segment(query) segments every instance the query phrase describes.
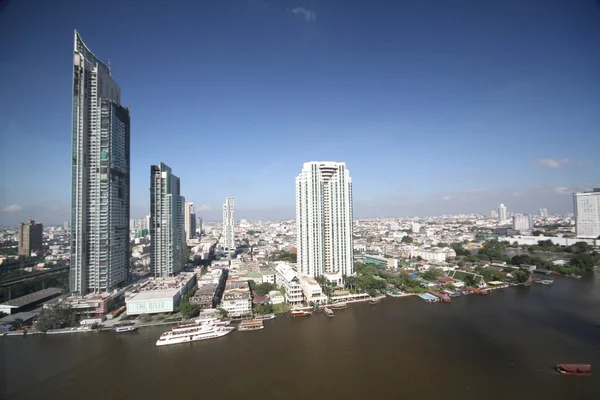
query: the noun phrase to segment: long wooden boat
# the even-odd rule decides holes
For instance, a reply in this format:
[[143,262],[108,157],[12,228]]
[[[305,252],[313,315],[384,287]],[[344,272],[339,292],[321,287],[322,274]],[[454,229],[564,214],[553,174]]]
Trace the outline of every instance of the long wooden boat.
[[556,370],[560,373],[564,375],[575,376],[591,376],[591,364],[557,364]]

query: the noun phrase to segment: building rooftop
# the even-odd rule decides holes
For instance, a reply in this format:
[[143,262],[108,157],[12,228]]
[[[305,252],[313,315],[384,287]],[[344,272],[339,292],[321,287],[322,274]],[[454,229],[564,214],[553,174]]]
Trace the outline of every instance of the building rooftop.
[[172,298],[178,293],[179,289],[164,289],[162,290],[145,291],[141,292],[132,294],[127,301],[142,301],[157,300],[167,298]]
[[30,304],[61,294],[63,290],[56,288],[48,288],[36,292],[13,299],[1,304],[1,305],[5,306],[14,307],[24,307]]

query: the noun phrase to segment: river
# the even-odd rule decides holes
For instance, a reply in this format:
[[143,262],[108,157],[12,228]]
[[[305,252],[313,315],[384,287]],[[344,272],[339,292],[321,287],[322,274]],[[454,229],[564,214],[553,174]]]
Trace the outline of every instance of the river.
[[[265,329],[253,332],[235,332],[220,339],[157,348],[154,343],[167,326],[146,328],[135,333],[118,335],[109,333],[0,338],[4,361],[1,371],[4,383],[0,397],[8,399],[180,399],[373,399],[377,398],[454,399],[600,399],[600,273],[590,273],[582,279],[557,277],[554,286],[533,285],[529,288],[508,288],[491,292],[488,296],[465,296],[455,299],[452,304],[427,304],[416,298],[387,298],[376,306],[365,303],[351,305],[345,310],[337,310],[333,319],[321,314],[295,320],[286,315],[265,323]],[[551,367],[559,363],[592,363],[595,374],[592,378],[559,376]]]

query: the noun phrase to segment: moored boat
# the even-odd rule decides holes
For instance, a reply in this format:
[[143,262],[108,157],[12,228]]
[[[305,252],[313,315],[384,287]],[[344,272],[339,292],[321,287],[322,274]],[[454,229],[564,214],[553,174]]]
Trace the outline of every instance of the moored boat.
[[132,325],[127,325],[129,326],[125,326],[115,327],[114,332],[117,333],[123,333],[136,331],[138,328]]
[[575,376],[591,376],[591,364],[558,364],[555,369],[560,373],[564,375]]
[[308,311],[300,310],[295,310],[290,312],[291,316],[295,318],[296,317],[303,317],[312,315],[312,313]]
[[162,334],[156,343],[157,346],[183,343],[202,340],[212,339],[224,336],[232,332],[234,329],[233,327],[217,326],[212,323],[205,323],[207,324],[202,324],[198,327],[180,331],[170,331]]
[[254,319],[257,320],[270,320],[275,318],[276,317],[275,314],[271,313],[272,314],[258,314],[254,316]]
[[238,331],[244,331],[259,330],[264,328],[262,320],[259,320],[256,319],[252,320],[246,320],[241,322],[238,326]]
[[328,307],[324,307],[323,310],[325,314],[329,317],[333,317],[334,316],[334,312],[329,308]]
[[377,297],[375,298],[371,298],[369,301],[370,304],[376,304],[382,301],[383,298],[381,297]]
[[329,305],[329,308],[334,309],[346,309],[347,307],[347,303],[345,302],[338,302],[340,303],[336,303]]

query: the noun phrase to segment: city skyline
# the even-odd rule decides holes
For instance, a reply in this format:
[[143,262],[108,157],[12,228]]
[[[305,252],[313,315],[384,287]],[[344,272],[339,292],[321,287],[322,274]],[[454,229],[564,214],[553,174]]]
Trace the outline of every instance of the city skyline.
[[[1,83],[3,91],[2,169],[18,164],[21,154],[30,154],[30,167],[16,174],[4,174],[0,183],[0,225],[15,225],[31,218],[53,226],[70,218],[70,170],[63,157],[70,152],[70,72],[63,61],[71,50],[64,45],[74,28],[80,28],[100,59],[112,62],[136,121],[132,129],[131,218],[139,218],[148,212],[147,165],[164,158],[181,175],[187,197],[196,204],[196,214],[207,220],[220,220],[222,198],[229,196],[237,198],[239,219],[294,219],[294,166],[312,159],[338,159],[346,161],[354,176],[356,217],[415,216],[467,213],[487,213],[501,202],[514,212],[529,213],[545,207],[555,213],[572,211],[572,193],[597,188],[598,159],[589,141],[600,121],[595,112],[600,94],[592,89],[600,71],[600,61],[592,39],[600,33],[590,4],[571,9],[566,1],[554,4],[536,18],[539,30],[527,30],[529,21],[518,16],[535,12],[532,4],[470,4],[455,26],[442,17],[452,11],[450,4],[431,9],[417,4],[386,4],[386,8],[350,2],[343,14],[335,4],[322,3],[309,6],[311,19],[275,5],[267,10],[248,3],[186,5],[187,9],[172,8],[173,20],[182,20],[157,36],[153,25],[139,21],[162,21],[161,7],[144,8],[123,4],[113,30],[107,32],[101,16],[110,15],[106,7],[86,3],[76,8],[60,2],[34,5],[39,12],[26,18],[29,8],[26,1],[10,3],[1,16],[0,38],[19,37],[28,51],[18,51],[13,42]],[[206,152],[200,159],[181,157],[178,142],[202,147],[208,138],[229,138],[232,162],[220,163],[220,155]],[[155,100],[156,89],[182,101],[171,107]],[[219,173],[203,176],[201,186],[195,171],[219,164]],[[52,99],[25,95],[37,87],[52,95]],[[45,57],[44,74],[40,74],[31,54]],[[234,24],[244,35],[226,33],[221,22]],[[175,127],[159,118],[173,112],[179,116]],[[423,18],[432,18],[440,23],[425,27],[417,22]],[[45,28],[43,37],[33,34],[32,26]],[[256,162],[256,149],[267,156],[267,161]],[[295,146],[299,139],[317,146]],[[399,25],[392,15],[401,15],[405,23]],[[175,140],[163,141],[167,130]],[[212,40],[197,42],[195,34]],[[357,18],[364,23],[359,30],[354,22]],[[71,25],[85,19],[85,27]],[[195,21],[187,31],[180,27]],[[154,55],[148,69],[148,53]],[[562,19],[569,13],[569,25]]]

